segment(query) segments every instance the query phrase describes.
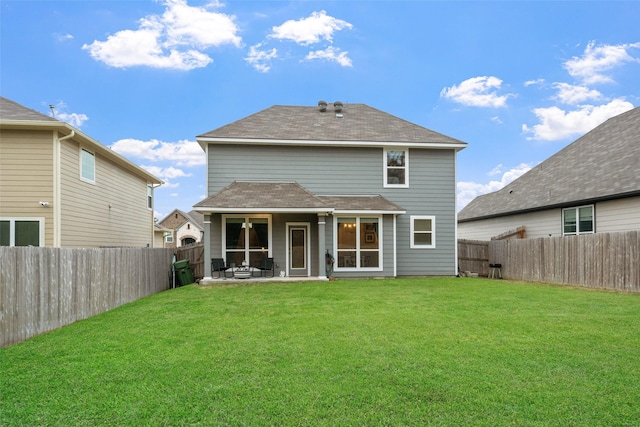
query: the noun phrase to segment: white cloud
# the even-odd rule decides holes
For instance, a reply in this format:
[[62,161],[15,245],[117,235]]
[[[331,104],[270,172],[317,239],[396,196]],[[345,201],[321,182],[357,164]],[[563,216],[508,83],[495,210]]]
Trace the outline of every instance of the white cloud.
[[73,126],[77,128],[82,127],[85,122],[89,120],[88,115],[81,113],[70,113],[66,111],[68,108],[67,104],[63,101],[59,101],[53,108],[49,115],[61,121],[68,123]]
[[502,87],[502,80],[496,77],[490,76],[479,76],[464,81],[458,85],[442,89],[440,96],[461,104],[466,106],[485,107],[505,107],[508,97],[514,96],[510,94],[502,95],[498,95],[497,91]]
[[245,59],[245,61],[252,65],[255,69],[261,72],[265,73],[270,70],[270,66],[271,60],[277,58],[277,49],[274,48],[270,50],[260,50],[264,43],[257,43],[259,44],[250,47],[249,55]]
[[584,86],[577,86],[566,83],[554,83],[553,87],[557,90],[557,94],[554,98],[565,104],[573,105],[577,105],[583,102],[601,99],[604,96],[597,90],[588,88]]
[[160,166],[152,165],[141,165],[141,167],[150,173],[164,181],[164,183],[160,188],[177,188],[179,185],[179,183],[172,182],[173,179],[178,178],[189,177],[193,174],[184,172],[182,169],[171,167],[164,168]]
[[539,85],[544,83],[545,81],[544,79],[540,78],[540,79],[525,81],[524,86],[526,87],[534,85]]
[[332,62],[336,62],[344,67],[351,67],[352,63],[351,59],[347,57],[348,52],[340,52],[340,49],[330,46],[323,50],[311,51],[304,59],[309,61],[317,59],[330,61]]
[[334,32],[345,29],[351,29],[353,25],[345,21],[327,15],[325,10],[318,12],[313,12],[309,17],[296,20],[288,20],[281,25],[272,27],[272,33],[268,37],[283,40],[290,40],[302,45],[307,45],[325,40],[331,43]]
[[104,41],[95,41],[82,47],[95,59],[113,67],[120,68],[135,66],[147,66],[155,68],[164,68],[186,70],[204,67],[213,61],[202,49],[229,44],[240,47],[242,39],[237,35],[238,29],[232,16],[210,11],[206,8],[219,6],[216,2],[204,7],[190,7],[185,0],[165,0],[166,9],[163,15],[150,15],[140,19],[138,30],[121,30],[110,36]]
[[174,143],[170,142],[165,142],[154,139],[147,141],[143,141],[135,139],[122,139],[111,145],[111,149],[122,155],[152,161],[171,161],[180,166],[200,166],[206,164],[205,154],[199,145],[194,141],[182,140]]
[[73,35],[69,34],[66,34],[54,33],[54,38],[59,42],[64,42],[70,40],[74,39]]
[[574,57],[564,63],[564,67],[572,77],[574,77],[586,84],[609,83],[613,81],[611,77],[606,73],[617,67],[629,62],[640,62],[639,58],[631,56],[628,51],[632,49],[640,48],[640,42],[631,44],[609,45],[597,45],[592,41],[587,46],[581,57]]
[[501,180],[493,180],[485,184],[472,182],[457,182],[457,208],[461,209],[478,196],[499,190],[511,182],[524,174],[530,170],[531,166],[522,162],[521,164],[506,171],[507,172],[502,172],[503,165],[498,165],[487,175],[496,175],[502,173]]
[[532,136],[526,138],[529,140],[545,140],[550,141],[568,138],[584,134],[591,130],[609,118],[627,111],[633,108],[633,105],[623,99],[616,99],[606,104],[597,106],[589,105],[580,106],[577,110],[569,111],[563,110],[556,106],[545,108],[537,108],[533,110],[540,123],[530,128],[525,124],[521,127],[524,134],[530,133]]

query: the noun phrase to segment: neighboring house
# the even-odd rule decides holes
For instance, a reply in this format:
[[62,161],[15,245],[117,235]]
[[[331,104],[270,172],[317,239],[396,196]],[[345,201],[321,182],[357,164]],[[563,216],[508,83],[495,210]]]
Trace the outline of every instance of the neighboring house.
[[166,241],[168,236],[173,235],[173,230],[164,227],[156,223],[154,226],[154,237],[153,248],[166,248],[171,247]]
[[138,247],[151,246],[154,240],[153,191],[162,181],[68,124],[25,107],[11,100],[0,97],[0,246],[92,247]]
[[498,191],[477,197],[459,212],[458,219],[459,237],[465,239],[488,240],[499,235],[508,235],[511,231],[523,226],[526,238],[533,238],[603,232],[616,232],[640,229],[640,107],[611,118]]
[[[382,277],[456,275],[456,154],[467,144],[362,104],[320,103],[316,107],[294,106],[275,106],[196,137],[207,156],[207,198],[193,206],[205,216],[205,258],[224,258],[227,264],[259,266],[264,257],[273,258],[278,271],[290,276]],[[205,262],[205,277],[211,277],[210,264]]]
[[179,247],[203,241],[204,227],[204,217],[202,213],[193,210],[188,213],[175,209],[157,224],[171,231],[165,235],[165,247]]

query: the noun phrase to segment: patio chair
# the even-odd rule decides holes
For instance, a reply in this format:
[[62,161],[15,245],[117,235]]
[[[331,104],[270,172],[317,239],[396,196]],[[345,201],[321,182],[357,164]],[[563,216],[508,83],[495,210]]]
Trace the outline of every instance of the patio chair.
[[223,258],[212,258],[211,261],[211,268],[212,278],[217,272],[217,278],[221,278],[223,273],[224,274],[226,278],[226,272],[227,268],[226,266]]
[[260,265],[259,269],[253,270],[252,275],[255,277],[274,277],[274,272],[275,266],[273,258],[263,258]]

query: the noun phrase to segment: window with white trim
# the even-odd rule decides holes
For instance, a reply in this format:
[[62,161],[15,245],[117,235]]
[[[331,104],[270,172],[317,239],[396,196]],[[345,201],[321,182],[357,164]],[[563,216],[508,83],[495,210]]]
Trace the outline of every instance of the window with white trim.
[[384,187],[396,188],[405,188],[409,186],[408,155],[408,149],[401,149],[393,148],[393,149],[384,149]]
[[151,184],[147,184],[147,187],[148,209],[153,209],[153,185]]
[[563,209],[563,235],[593,234],[595,230],[594,213],[594,206],[592,205]]
[[173,237],[173,233],[169,232],[166,232],[165,235],[165,243],[173,243],[174,239]]
[[0,246],[44,246],[44,218],[0,218]]
[[236,266],[247,265],[259,268],[264,258],[270,257],[270,244],[272,238],[271,215],[223,215],[223,231],[222,235],[223,245],[223,249],[227,265],[233,264]]
[[381,232],[382,222],[380,217],[335,217],[334,221],[336,233],[334,234],[337,251],[336,257],[337,261],[335,266],[336,270],[380,270],[382,265],[381,249],[382,245],[381,238],[382,234]]
[[421,248],[436,248],[436,242],[435,236],[436,226],[436,220],[435,216],[410,216],[410,228],[411,240],[410,247],[418,249]]
[[80,153],[80,175],[81,179],[88,182],[95,183],[95,154],[83,148],[81,148]]

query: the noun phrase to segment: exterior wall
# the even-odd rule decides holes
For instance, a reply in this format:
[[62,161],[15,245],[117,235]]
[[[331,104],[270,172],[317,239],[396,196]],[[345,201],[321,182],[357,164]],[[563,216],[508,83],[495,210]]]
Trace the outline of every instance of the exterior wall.
[[178,247],[179,243],[176,230],[178,227],[186,221],[186,217],[176,210],[174,211],[165,218],[159,224],[164,227],[173,230],[173,243],[165,243],[165,246],[172,248]]
[[175,230],[174,235],[175,243],[177,247],[182,246],[181,240],[188,237],[193,238],[196,242],[200,242],[202,233],[200,229],[197,226],[190,222],[186,222],[180,227]]
[[488,240],[505,232],[516,229],[521,226],[526,226],[526,238],[538,238],[562,235],[562,210],[558,208],[551,210],[521,214],[461,223],[458,224],[458,238],[462,239],[479,240]]
[[[295,181],[315,194],[324,195],[356,194],[360,195],[379,194],[405,209],[407,214],[398,216],[397,226],[398,276],[455,275],[455,151],[449,150],[412,149],[409,152],[409,188],[383,188],[384,163],[383,148],[331,147],[238,146],[209,145],[208,193],[214,194],[235,180],[286,181]],[[436,215],[436,249],[410,249],[409,230],[410,215]],[[385,274],[393,274],[391,250],[385,246],[384,261]],[[392,225],[387,225],[385,218],[384,233],[384,242],[391,244],[394,239],[386,234],[393,231]],[[328,250],[333,244],[329,237],[326,242]],[[317,225],[317,217],[311,223]],[[333,228],[327,226],[327,234]],[[333,222],[328,217],[327,225]]]
[[[0,217],[24,217],[44,219],[44,246],[52,246],[54,242],[54,211],[53,207],[54,197],[53,144],[53,131],[27,131],[2,129],[0,133]],[[44,207],[39,204],[40,200],[50,203],[49,207]]]
[[[523,225],[526,227],[526,238],[532,238],[553,237],[562,236],[562,208],[556,208],[548,210],[462,223],[458,224],[458,237],[462,239],[479,240],[489,240],[495,236]],[[623,232],[640,229],[640,196],[595,203],[595,229],[597,233]]]
[[72,139],[62,141],[60,147],[61,160],[60,175],[61,188],[60,192],[61,216],[61,247],[143,247],[152,244],[154,230],[153,219],[153,210],[147,207],[147,179],[133,175],[122,167],[95,153],[96,182],[91,184],[80,179],[79,144]]
[[596,232],[601,233],[618,232],[636,230],[640,230],[640,197],[632,197],[628,198],[615,200],[597,203],[595,207],[596,225]]

